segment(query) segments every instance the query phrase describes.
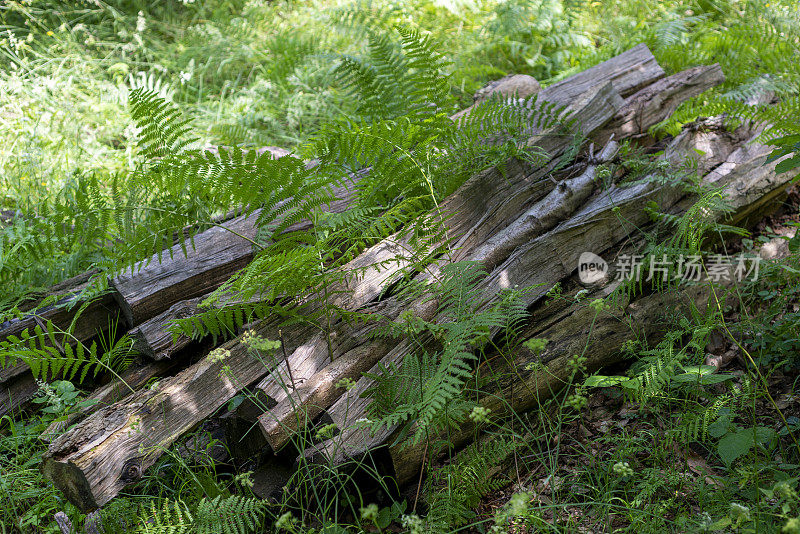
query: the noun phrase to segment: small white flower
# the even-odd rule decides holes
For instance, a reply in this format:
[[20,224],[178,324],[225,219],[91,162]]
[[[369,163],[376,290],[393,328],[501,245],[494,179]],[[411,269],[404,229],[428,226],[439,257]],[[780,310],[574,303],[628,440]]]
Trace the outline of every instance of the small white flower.
[[145,30],[147,26],[147,22],[145,17],[143,11],[139,11],[138,14],[136,27],[136,31],[140,33],[145,31]]

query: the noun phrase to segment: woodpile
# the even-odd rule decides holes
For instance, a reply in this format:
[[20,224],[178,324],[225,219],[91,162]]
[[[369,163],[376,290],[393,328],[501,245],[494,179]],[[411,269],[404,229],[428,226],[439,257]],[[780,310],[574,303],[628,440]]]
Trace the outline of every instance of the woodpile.
[[[208,346],[167,332],[171,320],[196,314],[199,302],[252,259],[256,215],[236,217],[195,236],[195,247],[184,255],[178,246],[109,281],[111,292],[89,302],[70,331],[76,340],[87,341],[107,331],[115,321],[130,332],[142,357],[119,378],[99,387],[91,396],[99,402],[51,428],[42,437],[51,441],[41,467],[44,472],[81,511],[95,511],[143,476],[165,450],[214,414],[222,414],[228,401],[245,389],[259,400],[226,415],[232,448],[272,455],[259,469],[284,480],[298,462],[320,462],[342,468],[379,450],[390,462],[389,472],[402,484],[418,476],[432,452],[425,443],[402,448],[393,427],[374,434],[358,421],[368,418],[368,399],[361,396],[373,383],[365,374],[396,364],[412,349],[407,340],[374,338],[375,323],[353,324],[334,318],[329,335],[307,324],[283,325],[277,316],[253,323],[248,334],[283,342],[268,362],[255,357],[244,334],[225,341],[206,358]],[[621,359],[621,345],[634,334],[655,341],[663,332],[662,315],[689,303],[703,305],[712,297],[699,286],[628,299],[599,317],[591,307],[543,303],[555,283],[590,300],[610,295],[618,282],[611,280],[584,289],[575,278],[579,256],[587,250],[608,259],[636,251],[643,230],[654,224],[645,209],[654,200],[664,212],[683,214],[693,202],[684,189],[653,180],[599,185],[598,166],[615,158],[621,141],[628,139],[645,147],[655,143],[647,129],[669,117],[679,104],[724,81],[719,65],[697,67],[667,77],[644,45],[538,91],[539,102],[568,106],[578,132],[546,131],[535,134],[528,143],[546,149],[549,161],[537,167],[516,159],[472,177],[428,216],[444,220],[452,251],[417,276],[421,281],[434,277],[449,263],[465,260],[477,261],[488,274],[480,284],[483,307],[491,307],[509,287],[532,288],[521,296],[531,315],[520,337],[549,339],[541,355],[521,348],[504,360],[487,347],[475,374],[491,371],[505,378],[491,381],[479,391],[478,401],[498,418],[532,407],[567,383],[567,361],[591,339],[597,340],[586,353],[589,372]],[[748,123],[728,132],[720,121],[708,120],[687,127],[676,137],[662,141],[660,158],[677,168],[691,158],[701,182],[724,190],[734,207],[733,224],[767,212],[793,177],[764,164],[769,148],[753,142],[758,128]],[[436,302],[404,300],[390,290],[403,268],[414,260],[404,252],[410,237],[401,232],[365,250],[345,267],[346,278],[330,291],[339,309],[379,314],[391,320],[409,312],[432,323],[440,319]],[[16,335],[45,318],[67,330],[78,306],[67,308],[63,303],[80,298],[87,276],[53,290],[59,301],[0,327],[0,340]],[[36,393],[36,384],[24,363],[0,369],[0,415],[23,406]],[[290,452],[297,434],[333,422],[339,433],[302,451]],[[597,150],[585,151],[567,169],[556,166],[577,133],[593,142]],[[477,438],[479,430],[469,421],[447,437],[455,447]],[[351,190],[343,188],[329,210],[344,211],[351,198]],[[343,388],[343,378],[356,382],[352,389]],[[378,270],[367,268],[401,257]]]

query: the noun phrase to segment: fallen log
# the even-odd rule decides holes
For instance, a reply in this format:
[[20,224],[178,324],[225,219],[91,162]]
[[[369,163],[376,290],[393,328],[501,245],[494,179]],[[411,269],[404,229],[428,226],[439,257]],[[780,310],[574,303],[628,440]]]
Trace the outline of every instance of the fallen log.
[[[276,359],[266,361],[253,357],[249,348],[238,340],[232,340],[213,353],[217,356],[207,358],[173,377],[163,380],[156,390],[140,391],[125,402],[98,410],[80,424],[52,442],[43,460],[42,469],[81,511],[95,509],[114,497],[123,487],[138,480],[145,469],[150,466],[166,447],[232,397],[240,389],[259,379],[275,365]],[[503,199],[486,195],[499,189],[507,195],[510,191],[508,174],[487,172],[466,184],[450,199],[450,204],[459,207],[452,213],[479,219],[481,211],[472,209],[474,205],[501,204]],[[592,94],[582,108],[585,120],[596,129],[612,117],[622,102],[610,86]],[[281,336],[288,353],[307,351],[307,341],[316,335],[311,327],[299,326]],[[267,320],[254,328],[256,334],[271,339],[279,338],[277,322]],[[566,148],[569,139],[561,134],[551,142],[552,146]],[[373,298],[363,296],[375,294],[371,288],[351,298],[367,302]],[[517,185],[524,183],[526,172],[514,176]],[[227,373],[221,380],[218,375],[224,364]],[[517,163],[518,171],[526,170]]]
[[[599,65],[578,73],[552,85],[541,91],[540,98],[545,91],[551,95],[559,95],[558,103],[566,104],[595,87],[606,81],[611,81],[616,92],[623,97],[627,97],[665,75],[663,70],[645,44],[639,44],[631,49]],[[473,105],[457,113],[450,118],[456,120],[471,112]]]
[[[15,337],[19,338],[25,331],[32,333],[38,326],[44,330],[48,322],[52,322],[54,329],[57,333],[54,337],[56,347],[60,349],[67,344],[74,346],[78,343],[83,343],[114,328],[120,319],[120,314],[112,296],[108,292],[84,302],[83,292],[92,286],[91,278],[95,273],[90,271],[72,278],[52,287],[47,294],[22,306],[24,315],[0,324],[0,341],[6,341]],[[0,387],[3,393],[0,402],[0,416],[27,404],[36,392],[38,387],[28,365],[25,361],[11,357],[0,350]]]
[[648,136],[648,129],[671,115],[681,103],[702,93],[711,88],[724,82],[724,75],[718,63],[708,66],[697,66],[659,80],[641,89],[627,98],[623,107],[604,130],[592,139],[599,145],[603,145],[613,136],[618,139],[629,139],[635,141]]
[[[253,259],[253,245],[258,229],[256,225],[260,210],[259,209],[212,228],[195,237],[194,246],[184,254],[182,244],[172,247],[159,262],[155,257],[139,263],[110,281],[116,299],[128,323],[132,327],[163,312],[179,301],[202,296],[217,288]],[[340,213],[348,208],[353,198],[353,182],[356,178],[351,177],[343,186],[334,189],[335,200],[325,208],[332,213]],[[304,221],[286,228],[287,232],[308,228],[311,221]]]
[[[497,201],[503,194],[517,202],[523,197],[508,186],[519,186],[520,179],[525,179],[524,169],[512,161],[513,168],[506,168],[506,177],[498,172],[491,172],[472,186],[463,188],[461,193],[444,201],[442,211],[458,215],[448,221],[452,233],[457,233],[479,221],[481,211],[473,205],[466,209],[465,204],[478,201],[490,205],[498,205]],[[404,247],[395,243],[402,238],[388,240],[366,252],[346,267],[344,271],[359,272],[359,277],[348,280],[346,291],[337,304],[348,309],[355,309],[376,298],[393,274],[400,270],[400,264],[379,272],[373,269],[364,274],[364,268],[389,259],[401,253]],[[321,334],[317,334],[278,365],[272,376],[257,386],[256,390],[265,394],[271,405],[285,398],[290,374],[300,383],[330,360],[327,339]],[[149,337],[147,344],[153,347],[152,353],[163,354],[175,348],[183,347],[189,340],[180,338],[174,342],[165,322],[196,306],[196,301],[189,301],[175,306],[174,310],[166,312],[157,319],[149,321],[133,334],[138,338]],[[610,88],[595,94],[578,113],[584,133],[588,134],[603,124],[618,106],[615,100],[610,109],[607,105]],[[558,155],[567,145],[567,141],[562,135],[553,139],[543,138],[553,154]],[[545,193],[552,185],[551,181],[539,179],[535,189],[527,185],[528,197]],[[334,359],[350,350],[353,344],[334,342]],[[337,338],[345,340],[356,338],[352,332],[344,332]],[[491,190],[497,191],[495,197],[490,197],[484,193]],[[251,421],[247,421],[241,427],[249,430]],[[240,440],[230,438],[234,443]],[[509,177],[509,171],[515,172]]]
[[112,379],[109,383],[97,389],[86,397],[85,401],[90,401],[90,405],[78,411],[69,414],[65,420],[52,422],[44,432],[40,435],[40,439],[45,442],[50,442],[70,426],[84,419],[101,408],[108,406],[125,398],[136,391],[150,380],[155,377],[164,375],[175,363],[170,361],[133,363],[116,378]]
[[[69,332],[69,334],[56,334],[56,342],[62,345],[68,343],[72,345],[85,341],[103,332],[119,319],[119,311],[110,293],[105,293],[85,302],[84,292],[92,287],[91,273],[85,273],[51,288],[45,298],[38,299],[38,303],[32,303],[26,306],[21,316],[0,324],[0,342],[14,336],[19,337],[25,329],[31,332],[37,327],[51,321],[58,332]],[[6,362],[5,368],[0,370],[0,381],[20,373],[19,369],[11,370],[10,362]]]
[[0,385],[0,417],[25,407],[30,400],[35,396],[39,388],[39,386],[31,373],[28,372],[15,377]]

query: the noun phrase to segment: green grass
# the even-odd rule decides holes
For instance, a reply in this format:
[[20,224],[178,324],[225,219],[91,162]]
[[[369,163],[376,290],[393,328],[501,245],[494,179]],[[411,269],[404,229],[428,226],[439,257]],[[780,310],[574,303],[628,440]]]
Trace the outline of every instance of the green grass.
[[[429,34],[447,60],[451,99],[465,108],[483,83],[510,73],[529,73],[546,85],[645,41],[669,74],[694,65],[720,62],[727,82],[685,105],[658,131],[669,133],[698,117],[730,109],[734,102],[770,89],[785,100],[797,96],[800,79],[800,9],[794,1],[726,0],[615,1],[553,0],[361,2],[234,0],[84,1],[28,0],[0,4],[0,209],[18,211],[22,217],[0,228],[0,313],[25,294],[110,260],[98,241],[64,246],[56,239],[45,252],[33,246],[42,235],[36,219],[58,202],[68,205],[91,185],[98,205],[108,200],[142,160],[128,106],[128,95],[136,88],[152,89],[175,104],[197,126],[198,144],[299,148],[332,121],[359,120],[358,107],[335,71],[344,54],[363,58],[370,33],[387,33],[397,24]],[[477,531],[574,532],[579,528],[634,532],[800,532],[797,487],[798,466],[796,394],[799,269],[796,256],[766,265],[759,283],[739,288],[743,314],[688,318],[674,326],[673,346],[632,347],[633,365],[618,372],[634,375],[655,360],[682,353],[681,365],[703,364],[699,338],[711,331],[728,329],[744,339],[750,355],[725,382],[696,388],[668,385],[626,396],[622,389],[583,387],[576,373],[574,387],[527,415],[489,429],[508,450],[465,455],[445,466],[435,466],[421,493],[443,519],[433,531],[445,531],[460,521]],[[79,525],[85,518],[39,474],[38,464],[45,447],[37,438],[53,417],[43,412],[6,416],[0,423],[0,523],[3,532],[58,532],[51,516],[63,510]],[[212,464],[189,465],[173,452],[164,456],[141,484],[105,509],[107,532],[154,531],[152,516],[174,524],[180,510],[196,511],[213,498],[251,497],[246,476],[218,472]],[[330,532],[387,531],[387,521],[421,533],[424,505],[414,510],[411,498],[374,509],[357,490],[358,483],[331,472],[326,483],[310,484],[313,466],[304,466],[296,476],[306,498],[251,513],[267,526],[276,521],[290,532]],[[497,463],[498,485],[465,484],[475,473]],[[43,390],[41,406],[63,407]],[[460,504],[432,497],[440,493],[456,496]],[[388,494],[392,481],[381,481]]]

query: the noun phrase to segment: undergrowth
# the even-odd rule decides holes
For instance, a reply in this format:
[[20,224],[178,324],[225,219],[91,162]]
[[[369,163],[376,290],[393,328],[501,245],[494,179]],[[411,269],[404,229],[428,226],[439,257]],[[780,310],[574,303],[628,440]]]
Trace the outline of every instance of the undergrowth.
[[[0,5],[0,211],[0,283],[0,323],[30,313],[27,300],[51,285],[88,269],[98,270],[82,297],[103,295],[107,279],[178,243],[187,251],[195,236],[236,205],[259,218],[254,261],[208,299],[209,311],[174,323],[175,335],[227,337],[255,319],[270,316],[309,324],[331,342],[335,325],[374,322],[375,339],[404,340],[409,348],[371,387],[371,431],[395,430],[395,446],[425,448],[424,473],[410,493],[385,476],[380,458],[354,460],[349,470],[303,461],[288,485],[297,491],[276,501],[257,498],[246,465],[216,465],[207,454],[188,459],[171,447],[135,487],[103,509],[105,532],[406,532],[671,531],[800,532],[796,395],[798,300],[797,238],[787,238],[790,257],[763,263],[760,278],[729,291],[717,285],[708,306],[671,318],[662,341],[650,347],[631,334],[619,372],[589,376],[585,357],[601,340],[588,331],[582,352],[569,358],[557,380],[562,388],[529,413],[499,419],[476,399],[487,383],[513,381],[538,369],[547,339],[525,338],[518,327],[526,313],[515,288],[487,307],[476,287],[486,274],[469,262],[454,262],[428,278],[418,276],[452,253],[446,222],[434,216],[440,203],[470,176],[514,158],[536,165],[546,154],[525,144],[533,128],[571,128],[564,110],[545,108],[530,116],[537,97],[516,104],[490,100],[457,124],[449,119],[487,81],[511,73],[531,74],[545,86],[645,41],[667,72],[719,61],[727,81],[687,103],[651,133],[668,136],[699,117],[724,113],[729,123],[754,119],[769,124],[761,138],[775,143],[780,172],[800,167],[797,3],[724,0],[602,2],[555,0],[365,2],[169,1],[120,0],[64,3],[53,0],[28,0]],[[71,334],[46,323],[0,344],[0,368],[26,362],[41,382],[29,414],[11,413],[0,421],[0,524],[5,532],[58,532],[51,516],[62,510],[78,525],[86,519],[37,470],[45,447],[37,438],[53,421],[85,406],[80,389],[99,376],[119,374],[134,357],[129,339],[113,334],[95,344],[72,343]],[[367,268],[348,264],[364,250],[388,238],[406,248],[380,266],[404,264],[394,281],[395,297],[434,302],[440,318],[434,321],[408,314],[368,318],[347,308],[347,277]],[[719,222],[730,209],[716,192],[695,189],[699,201],[682,218],[653,212],[661,233],[648,236],[651,256],[704,253],[712,243],[737,241],[745,232]],[[667,283],[625,288],[606,300],[586,300],[586,291],[549,291],[548,302],[594,313],[593,326],[626,298],[675,289]],[[707,350],[719,337],[740,359],[731,372],[707,364]],[[347,429],[311,426],[295,437],[292,446],[303,451]],[[649,157],[627,152],[621,165],[630,183],[655,170]],[[356,183],[351,209],[332,215],[323,209],[349,179]],[[527,350],[531,367],[494,375],[493,366]],[[487,436],[460,450],[450,438],[468,424]],[[271,144],[289,148],[315,165],[252,150]],[[302,220],[314,221],[308,230],[286,232]],[[241,300],[217,309],[212,305],[233,295]],[[684,177],[655,172],[664,183]],[[725,307],[726,299],[737,301],[739,313]],[[745,105],[781,100],[771,107]]]

